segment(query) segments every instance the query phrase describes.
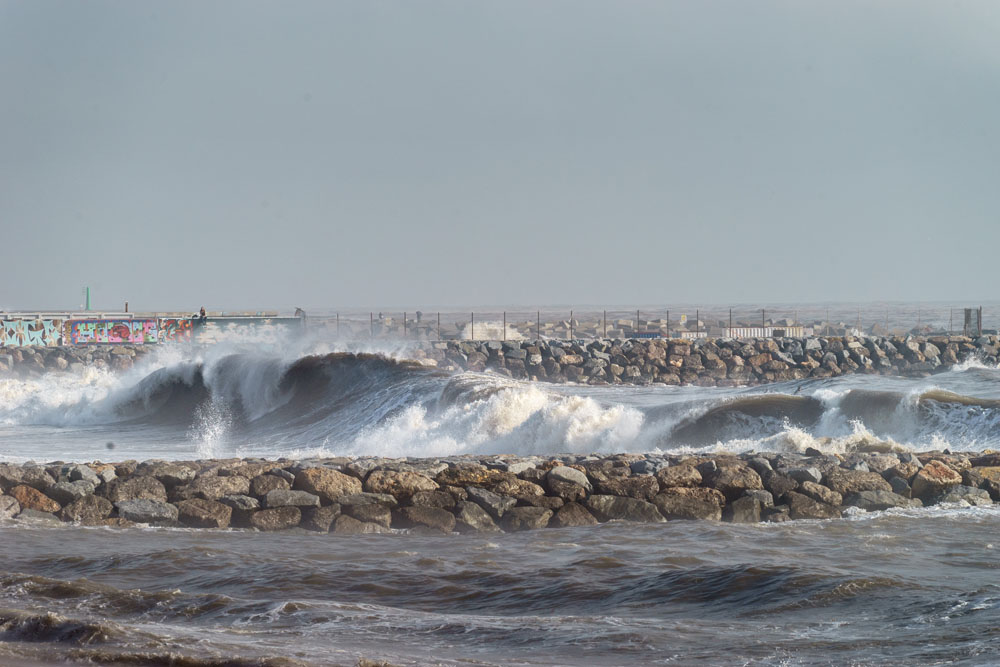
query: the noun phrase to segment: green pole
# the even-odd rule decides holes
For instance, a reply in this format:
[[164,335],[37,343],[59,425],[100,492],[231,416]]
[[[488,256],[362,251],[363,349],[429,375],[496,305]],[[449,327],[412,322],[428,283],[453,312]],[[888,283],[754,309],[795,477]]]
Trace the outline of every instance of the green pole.
[[85,288],[86,290],[86,294],[85,301],[86,305],[85,310],[90,312],[91,306],[90,294],[90,290],[89,286]]

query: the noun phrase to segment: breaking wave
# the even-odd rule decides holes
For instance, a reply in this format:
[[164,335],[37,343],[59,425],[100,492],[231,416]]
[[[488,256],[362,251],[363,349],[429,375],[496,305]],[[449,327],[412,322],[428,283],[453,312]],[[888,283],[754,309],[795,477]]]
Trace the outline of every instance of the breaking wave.
[[121,376],[93,369],[33,378],[0,380],[0,428],[11,430],[47,426],[64,433],[82,431],[94,440],[152,439],[167,457],[308,455],[443,456],[471,453],[547,454],[661,450],[802,451],[811,447],[825,452],[884,451],[919,448],[981,449],[996,445],[1000,431],[1000,399],[973,395],[995,385],[996,370],[974,367],[949,375],[959,379],[933,387],[912,380],[866,377],[862,380],[845,378],[750,389],[647,388],[562,386],[521,382],[488,373],[450,373],[416,362],[376,353],[332,352],[287,358],[258,351],[243,351],[204,358],[160,357]]

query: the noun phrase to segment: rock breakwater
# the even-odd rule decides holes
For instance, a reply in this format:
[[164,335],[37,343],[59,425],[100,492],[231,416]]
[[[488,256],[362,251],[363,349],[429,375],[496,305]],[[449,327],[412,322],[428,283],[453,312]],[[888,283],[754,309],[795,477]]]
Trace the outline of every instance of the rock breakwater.
[[0,464],[0,520],[7,520],[124,527],[139,524],[179,527],[269,531],[291,529],[340,534],[378,533],[398,529],[434,533],[500,533],[554,527],[586,526],[613,520],[656,523],[679,520],[706,520],[748,523],[837,518],[847,513],[954,503],[964,506],[991,505],[1000,500],[1000,453],[857,453],[845,456],[810,451],[805,454],[687,455],[568,455],[556,457],[469,456],[446,459],[333,458],[301,460],[244,459],[102,463]]
[[716,386],[742,386],[811,378],[826,378],[852,373],[861,373],[920,377],[942,372],[971,359],[995,366],[1000,355],[1000,342],[995,334],[976,338],[957,336],[834,337],[735,339],[646,339],[575,341],[455,341],[426,343],[416,349],[415,355],[440,367],[473,371],[489,370],[514,378],[539,381],[602,384],[648,384]]

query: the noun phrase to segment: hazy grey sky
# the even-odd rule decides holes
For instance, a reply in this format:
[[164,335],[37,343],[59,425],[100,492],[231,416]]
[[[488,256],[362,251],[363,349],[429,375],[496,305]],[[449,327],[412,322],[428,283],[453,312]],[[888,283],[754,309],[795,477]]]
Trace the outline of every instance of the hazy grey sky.
[[83,285],[92,285],[97,307],[114,308],[127,298],[135,309],[380,305],[719,302],[862,300],[986,299],[996,297],[1000,225],[1000,2],[552,1],[165,2],[0,0],[0,241],[4,267],[0,308],[76,308]]

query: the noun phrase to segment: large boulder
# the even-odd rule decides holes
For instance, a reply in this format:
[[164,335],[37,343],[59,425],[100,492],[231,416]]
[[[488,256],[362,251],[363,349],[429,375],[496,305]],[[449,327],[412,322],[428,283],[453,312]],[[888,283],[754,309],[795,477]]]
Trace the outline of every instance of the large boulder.
[[662,516],[670,520],[721,520],[725,498],[721,492],[715,489],[699,487],[694,488],[686,487],[666,488],[654,498],[653,503]]
[[763,506],[759,499],[751,495],[747,495],[739,498],[729,504],[724,511],[725,520],[735,523],[760,523]]
[[162,501],[143,498],[120,501],[115,504],[120,518],[136,523],[172,525],[178,520],[178,507]]
[[9,519],[15,517],[21,510],[20,506],[17,500],[11,496],[7,495],[0,495],[0,520]]
[[167,502],[167,491],[163,484],[154,477],[146,475],[140,475],[124,478],[116,478],[108,484],[104,494],[108,499],[114,503],[125,501],[146,499],[163,502]]
[[801,483],[800,493],[808,496],[817,501],[836,506],[843,504],[843,497],[838,493],[820,484],[809,481],[805,481]]
[[540,507],[516,507],[505,514],[503,521],[503,526],[506,531],[513,532],[545,528],[548,524],[553,515],[553,511]]
[[591,492],[593,488],[590,481],[584,472],[568,466],[557,466],[548,471],[546,478],[547,482],[551,484],[553,481],[557,481],[577,485],[583,487],[586,491]]
[[455,498],[449,493],[439,490],[423,491],[415,493],[410,499],[410,504],[414,506],[421,506],[436,507],[449,510],[454,508],[456,504]]
[[789,508],[789,516],[793,519],[821,519],[838,518],[842,515],[839,509],[831,505],[817,501],[803,494],[792,491],[785,494],[785,499]]
[[911,482],[912,494],[916,497],[927,500],[943,494],[949,489],[962,483],[962,475],[940,461],[932,460],[927,463],[916,475]]
[[210,500],[216,500],[229,495],[250,495],[250,480],[242,476],[222,476],[206,474],[195,478],[190,484],[176,487],[174,492],[180,500],[197,497]]
[[628,497],[650,502],[660,490],[657,479],[650,475],[642,476],[618,477],[610,477],[599,480],[596,484],[596,490],[598,494]]
[[918,507],[923,504],[918,500],[912,500],[890,491],[879,490],[875,491],[863,491],[849,494],[842,500],[845,506],[857,507],[869,511],[879,511],[899,507]]
[[432,479],[424,475],[412,472],[399,472],[388,470],[375,470],[368,476],[363,485],[366,492],[388,494],[395,496],[402,503],[407,502],[414,494],[424,491],[434,491],[438,489],[438,484]]
[[295,476],[294,489],[308,492],[328,501],[334,502],[343,495],[357,494],[363,492],[362,483],[358,479],[335,470],[324,468],[308,468],[301,471]]
[[318,507],[320,504],[320,496],[305,491],[284,489],[276,489],[271,491],[265,496],[264,503],[264,507],[270,509],[274,508],[291,506],[296,507]]
[[341,511],[345,514],[365,523],[374,523],[382,526],[387,529],[390,528],[392,520],[392,510],[380,504],[374,503],[342,506]]
[[230,525],[233,509],[223,503],[200,498],[180,501],[177,505],[178,513],[178,520],[185,525],[198,528],[226,528]]
[[843,496],[864,491],[893,491],[890,485],[880,474],[868,471],[852,470],[841,468],[833,468],[824,474],[823,485]]
[[761,478],[757,472],[748,465],[734,465],[720,467],[709,475],[705,481],[707,486],[718,490],[725,496],[727,500],[732,501],[742,496],[746,492],[752,490],[759,490],[764,488]]
[[513,508],[517,503],[516,499],[507,496],[503,496],[483,488],[469,486],[466,490],[469,501],[473,502],[479,506],[491,516],[495,520],[500,520],[506,512]]
[[393,523],[396,527],[405,528],[424,528],[449,533],[455,530],[455,516],[446,510],[432,507],[420,507],[408,506],[393,511]]
[[633,498],[607,495],[592,495],[586,499],[584,504],[600,521],[621,520],[649,523],[658,523],[666,521],[654,504]]
[[85,496],[93,494],[96,486],[89,481],[79,480],[74,482],[58,482],[47,489],[46,495],[65,506]]
[[958,485],[949,488],[940,495],[935,497],[932,501],[934,504],[947,503],[966,503],[972,506],[989,506],[993,505],[993,501],[988,491],[963,485]]
[[550,525],[554,527],[571,527],[596,525],[600,522],[583,506],[578,503],[566,503],[557,511],[550,521]]
[[250,517],[250,525],[255,528],[261,531],[274,531],[296,527],[301,522],[302,514],[300,507],[290,506],[284,506],[276,508],[261,510],[253,513]]
[[109,517],[114,508],[113,503],[105,498],[94,495],[87,495],[65,506],[61,511],[59,515],[63,520],[84,523],[97,523]]
[[334,522],[331,532],[341,535],[350,535],[373,534],[388,532],[386,528],[380,524],[364,522],[347,515],[341,515]]
[[262,498],[272,491],[277,490],[287,490],[291,489],[291,485],[290,481],[281,476],[266,474],[255,476],[250,481],[250,495],[260,498]]
[[459,533],[482,532],[495,533],[501,531],[490,514],[479,505],[473,502],[465,501],[459,501],[455,507],[456,527]]
[[15,499],[19,504],[22,512],[27,509],[29,509],[41,512],[52,513],[58,512],[61,508],[60,504],[40,491],[32,487],[24,485],[19,485],[9,489],[9,495]]
[[341,507],[338,503],[326,506],[313,508],[309,508],[303,511],[301,526],[304,529],[312,531],[325,533],[330,531],[333,524],[341,514]]

